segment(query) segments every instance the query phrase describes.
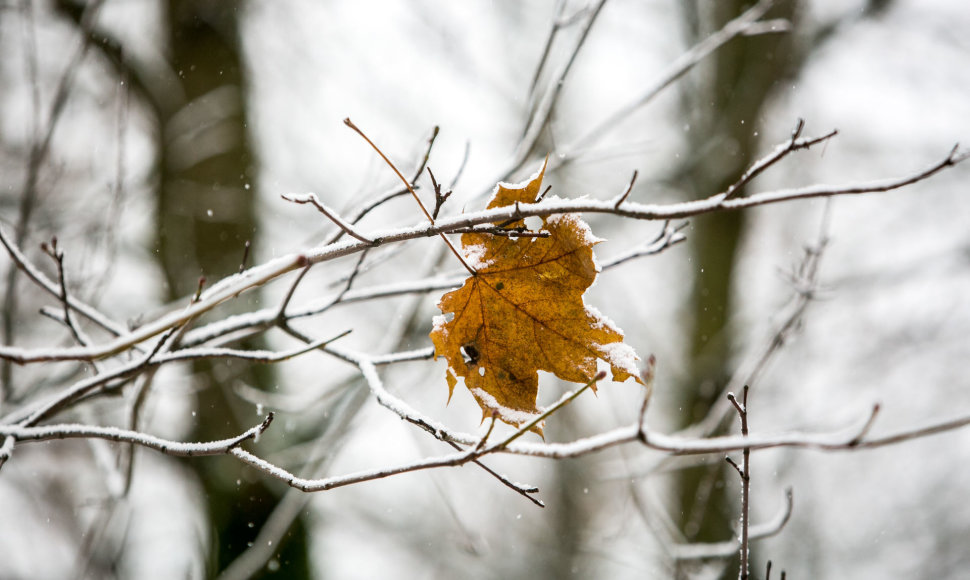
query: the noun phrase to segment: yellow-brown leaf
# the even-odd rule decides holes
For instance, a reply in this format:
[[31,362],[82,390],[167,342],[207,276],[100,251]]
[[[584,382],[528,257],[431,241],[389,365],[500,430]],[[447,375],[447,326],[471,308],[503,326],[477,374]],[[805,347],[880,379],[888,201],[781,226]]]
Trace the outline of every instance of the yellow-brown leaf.
[[[494,412],[503,421],[518,426],[532,419],[539,411],[536,406],[539,370],[550,372],[568,382],[587,383],[596,375],[598,358],[610,365],[615,382],[633,377],[638,381],[635,351],[623,342],[622,332],[600,313],[584,304],[583,295],[597,274],[591,246],[599,242],[578,215],[567,214],[544,218],[541,230],[549,232],[549,237],[509,237],[485,233],[462,234],[462,252],[477,273],[469,277],[461,288],[445,294],[438,303],[443,316],[436,316],[431,334],[436,357],[446,357],[448,365],[449,400],[460,376],[487,416]],[[487,208],[534,202],[539,194],[545,166],[526,183],[518,185],[499,184]],[[523,226],[521,221],[501,225],[507,229]]]

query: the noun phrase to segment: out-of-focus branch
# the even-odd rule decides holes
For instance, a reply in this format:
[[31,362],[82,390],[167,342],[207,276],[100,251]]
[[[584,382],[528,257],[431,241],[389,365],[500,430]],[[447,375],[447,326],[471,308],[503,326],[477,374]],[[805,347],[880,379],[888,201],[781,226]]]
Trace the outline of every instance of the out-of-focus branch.
[[557,79],[551,83],[551,89],[530,113],[528,122],[525,128],[511,168],[506,171],[503,180],[516,171],[535,153],[540,141],[540,137],[550,122],[567,78],[589,34],[605,4],[607,0],[600,0],[592,10],[581,32],[577,41]]
[[295,269],[306,266],[307,262],[306,256],[299,254],[292,254],[228,277],[204,292],[190,306],[164,316],[108,343],[80,348],[56,349],[22,349],[14,347],[0,347],[0,357],[22,364],[27,363],[61,360],[96,360],[120,353],[167,330],[185,323],[252,288],[258,287]]
[[650,102],[659,94],[675,82],[711,54],[738,36],[756,34],[788,32],[791,27],[782,22],[772,21],[766,30],[761,19],[777,0],[761,0],[742,14],[677,58],[667,69],[639,98],[618,110],[577,139],[554,159],[552,167],[566,164],[572,161],[622,123],[632,114]]
[[778,317],[778,321],[771,330],[763,344],[734,374],[723,390],[722,395],[702,420],[682,430],[680,434],[698,437],[709,435],[717,430],[732,409],[725,394],[738,390],[743,385],[753,385],[773,358],[787,342],[799,326],[810,304],[815,300],[819,285],[820,264],[828,244],[832,200],[828,200],[824,208],[816,242],[806,245],[804,257],[791,276],[791,282],[794,292],[790,300]]
[[[81,22],[82,34],[80,43],[72,55],[60,78],[51,103],[46,126],[43,135],[35,134],[28,161],[26,179],[19,201],[18,217],[14,235],[14,246],[22,247],[27,239],[28,228],[39,194],[37,187],[42,167],[49,153],[55,132],[60,120],[74,81],[90,45],[87,41],[87,36],[94,26],[104,0],[94,0],[85,9]],[[2,340],[8,344],[13,341],[17,302],[16,281],[20,270],[12,267],[7,273],[5,281],[3,307],[0,313],[2,320]],[[32,83],[34,115],[35,121],[39,121],[39,86],[36,74],[36,48],[33,37],[27,51],[30,62],[28,68]],[[0,366],[0,400],[4,399],[11,382],[9,361],[2,360]],[[27,8],[31,36],[35,33],[32,18],[32,6]]]
[[[719,558],[728,558],[738,554],[738,540],[724,542],[685,544],[674,544],[668,547],[673,558],[679,560],[689,560]],[[751,526],[749,530],[749,541],[758,540],[776,535],[783,529],[790,519],[793,508],[793,490],[787,487],[785,496],[787,501],[780,511],[768,521],[757,525]]]
[[687,240],[686,236],[682,231],[687,227],[688,223],[683,221],[673,226],[669,221],[665,221],[661,230],[655,238],[604,260],[601,264],[603,270],[615,267],[628,261],[645,256],[654,255]]

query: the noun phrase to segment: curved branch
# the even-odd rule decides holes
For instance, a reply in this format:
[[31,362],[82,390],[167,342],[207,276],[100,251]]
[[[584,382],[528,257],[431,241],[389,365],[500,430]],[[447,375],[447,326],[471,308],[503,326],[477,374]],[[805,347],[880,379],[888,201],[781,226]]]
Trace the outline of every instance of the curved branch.
[[36,442],[60,439],[83,438],[94,438],[133,444],[153,449],[168,455],[186,457],[220,455],[229,453],[245,441],[256,438],[269,427],[275,416],[270,412],[261,423],[234,437],[215,441],[196,443],[172,441],[140,432],[112,427],[104,427],[79,424],[59,424],[36,427],[10,426],[0,426],[0,436],[8,437],[20,442]]
[[[738,540],[732,540],[723,542],[686,544],[676,544],[670,547],[672,557],[677,560],[724,558],[730,558],[738,553]],[[771,520],[751,527],[749,531],[749,540],[758,540],[778,534],[789,521],[793,510],[793,491],[789,486],[786,490],[786,501],[784,506]]]

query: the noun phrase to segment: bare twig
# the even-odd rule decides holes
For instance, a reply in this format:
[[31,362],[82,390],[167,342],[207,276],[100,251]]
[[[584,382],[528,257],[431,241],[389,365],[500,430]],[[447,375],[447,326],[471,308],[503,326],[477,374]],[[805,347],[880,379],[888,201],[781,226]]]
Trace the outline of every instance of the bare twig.
[[58,276],[58,282],[60,289],[59,298],[62,304],[63,320],[79,345],[84,346],[90,344],[90,341],[80,328],[72,315],[68,299],[69,294],[68,291],[64,263],[64,253],[58,246],[56,235],[52,238],[50,243],[43,243],[41,246],[43,251],[49,255],[54,261],[56,265]]
[[615,256],[610,257],[602,262],[601,268],[606,269],[613,268],[630,260],[659,253],[679,243],[684,242],[687,238],[683,231],[689,224],[685,221],[675,225],[671,225],[670,221],[665,221],[661,230],[655,238]]
[[[539,80],[544,69],[554,41],[561,28],[570,24],[575,21],[575,16],[567,20],[561,19],[565,8],[565,0],[559,0],[556,5],[555,14],[552,20],[552,26],[546,40],[541,57],[535,69],[529,91],[529,101],[535,103],[535,95]],[[528,127],[523,127],[523,135],[519,138],[524,138],[524,133]],[[580,10],[577,15],[583,13]]]
[[617,197],[616,202],[614,208],[618,209],[623,202],[625,201],[632,191],[638,176],[638,171],[634,169],[634,171],[629,184],[626,189],[621,195]]
[[6,436],[3,443],[0,447],[0,470],[6,462],[11,456],[17,439],[12,436]]
[[435,207],[432,214],[432,219],[436,220],[443,205],[448,199],[452,195],[453,191],[451,190],[443,193],[441,190],[441,186],[437,181],[430,167],[428,167],[427,172],[431,180],[435,196]]
[[175,361],[186,360],[213,359],[213,358],[246,360],[257,363],[275,363],[291,359],[326,345],[349,334],[352,330],[346,330],[333,337],[314,341],[297,348],[286,351],[252,350],[244,350],[224,348],[204,348],[182,349],[172,352],[158,355],[153,359],[152,364],[157,365]]
[[[524,497],[538,507],[545,508],[545,503],[532,495],[539,492],[539,487],[514,482],[486,465],[477,458],[471,461],[478,466],[501,483]],[[447,443],[455,449],[459,450],[463,449],[457,444],[448,440]]]
[[514,441],[530,431],[537,430],[541,433],[542,425],[545,420],[557,411],[574,400],[586,390],[605,378],[607,372],[600,370],[591,380],[575,391],[566,393],[554,404],[531,420],[522,425],[512,434],[502,441],[486,448],[482,453],[484,454],[502,450],[508,447]]
[[[276,314],[273,318],[274,321],[283,321],[287,320],[286,311],[298,287],[312,266],[313,265],[307,264],[299,273],[289,287],[283,299],[275,310]],[[367,252],[362,252],[361,257],[365,256]]]
[[[351,224],[356,224],[366,215],[378,207],[394,199],[408,194],[410,191],[407,187],[396,189],[377,197],[377,199],[365,205],[356,211],[353,217],[349,220]],[[417,180],[424,171],[428,163],[435,140],[439,133],[439,127],[435,126],[428,141],[427,147],[414,173],[410,183],[412,189],[418,189]],[[342,230],[338,231],[325,242],[331,244],[337,242],[346,233]]]
[[[750,574],[749,557],[750,481],[750,448],[745,446],[742,450],[742,462],[740,466],[733,462],[730,457],[726,458],[738,472],[741,479],[741,501],[739,551],[740,556],[739,575],[739,580],[747,580]],[[741,427],[741,437],[746,439],[749,435],[747,401],[749,389],[747,385],[743,389],[741,401],[737,399],[733,393],[727,394],[728,398],[737,411]]]
[[0,424],[18,423],[23,426],[30,426],[51,415],[113,381],[123,381],[138,374],[150,365],[153,358],[169,344],[169,339],[175,336],[180,326],[168,330],[162,338],[158,340],[151,351],[124,365],[77,382],[48,399],[9,414],[0,420]]
[[741,177],[724,192],[724,199],[730,199],[736,197],[743,191],[743,187],[765,170],[791,153],[801,149],[807,149],[814,145],[832,138],[839,133],[835,129],[820,137],[803,139],[799,139],[804,126],[804,120],[799,118],[788,142],[780,145],[771,153],[757,161],[748,168]]
[[95,360],[114,355],[134,347],[140,343],[197,317],[245,291],[262,285],[286,273],[307,265],[306,255],[298,254],[291,254],[229,277],[212,286],[187,308],[172,312],[150,323],[141,326],[135,330],[105,344],[80,348],[27,350],[11,347],[0,347],[0,358],[5,358],[21,364],[57,360]]
[[251,240],[245,240],[243,254],[238,271],[238,272],[242,272],[246,269],[248,261],[250,256],[251,246]]
[[[19,246],[14,240],[10,238],[4,228],[0,225],[0,242],[7,251],[16,267],[24,273],[38,286],[43,290],[56,298],[60,299],[60,285],[50,279],[24,255]],[[71,295],[67,297],[67,304],[73,309],[115,336],[125,335],[129,331],[125,326],[110,319],[95,308]]]
[[499,443],[479,449],[475,447],[459,453],[416,461],[398,466],[358,472],[341,476],[319,479],[307,479],[299,477],[240,448],[234,448],[228,452],[238,459],[298,489],[309,492],[322,491],[411,472],[442,467],[463,465],[485,455],[503,450],[513,441],[523,434],[534,428],[551,414],[572,400],[601,377],[599,373],[594,380],[575,392],[567,394],[550,409],[533,420],[521,426],[511,435]]
[[312,204],[325,216],[347,234],[364,243],[371,244],[374,242],[360,233],[354,226],[343,219],[333,210],[321,202],[314,193],[309,193],[305,194],[284,194],[280,196],[287,201],[299,204]]
[[[404,184],[433,227],[435,224],[435,219],[429,212],[414,189],[397,168],[391,161],[369,137],[348,118],[343,120],[347,126],[359,134],[378,154],[400,179]],[[465,260],[447,237],[444,232],[439,232],[438,234],[458,260],[466,269],[473,276],[477,273]]]

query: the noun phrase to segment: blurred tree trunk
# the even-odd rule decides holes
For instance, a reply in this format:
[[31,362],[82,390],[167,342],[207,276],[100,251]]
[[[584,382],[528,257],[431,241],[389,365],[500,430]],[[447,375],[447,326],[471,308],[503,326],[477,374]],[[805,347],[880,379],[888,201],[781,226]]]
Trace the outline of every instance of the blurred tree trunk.
[[[238,270],[244,258],[246,243],[253,242],[258,228],[254,163],[247,125],[246,76],[239,33],[242,2],[226,0],[170,0],[164,5],[168,60],[166,66],[129,57],[123,45],[107,31],[92,31],[88,40],[156,120],[158,145],[157,171],[156,254],[170,300],[187,302],[197,290],[202,276],[211,283]],[[186,463],[198,474],[205,488],[213,541],[209,564],[210,574],[223,569],[249,545],[280,498],[258,480],[250,481],[239,462],[224,457]],[[247,405],[242,408],[230,389],[240,382],[264,389],[274,386],[273,367],[203,361],[192,365],[200,417],[212,418],[212,410],[227,410],[224,420],[198,423],[191,438],[208,441],[237,434],[258,420]],[[279,571],[288,578],[309,577],[305,528],[298,519],[279,552]],[[60,0],[55,6],[60,14],[79,27],[84,5],[73,0]],[[242,348],[260,347],[258,341],[249,341]],[[259,301],[259,292],[252,292],[248,300]]]
[[[736,38],[700,67],[684,87],[683,105],[690,157],[680,179],[684,193],[693,200],[726,190],[760,154],[759,132],[765,103],[783,78],[795,71],[790,34]],[[739,211],[693,218],[689,237],[695,276],[689,310],[693,312],[687,379],[681,390],[681,426],[686,426],[704,417],[725,385],[733,369],[728,365],[734,344],[728,324],[734,300],[731,294],[738,248],[745,226],[745,216]],[[732,539],[738,512],[738,499],[725,482],[725,477],[738,477],[723,461],[711,465],[684,470],[676,483],[682,529],[689,540],[706,542]],[[748,8],[754,2],[692,0],[681,5],[689,44],[697,43]],[[769,16],[792,19],[795,11],[795,1],[781,2]],[[728,566],[725,577],[735,576],[737,568]]]
[[[238,270],[258,227],[254,167],[247,126],[246,75],[239,38],[239,12],[242,2],[226,1],[170,0],[167,4],[170,67],[176,75],[184,105],[176,109],[160,111],[160,154],[158,170],[157,256],[167,281],[169,298],[182,301],[196,291],[202,276],[211,283]],[[244,477],[244,467],[227,457],[193,463],[206,489],[212,527],[217,536],[210,562],[211,571],[222,570],[246,549],[280,498],[261,483]],[[213,417],[212,410],[239,408],[239,401],[232,394],[232,386],[241,382],[264,389],[273,387],[272,366],[232,365],[231,361],[201,361],[192,365],[201,417]],[[247,429],[255,418],[247,404],[237,413],[227,413],[222,421],[200,421],[193,435],[196,440],[217,439]],[[279,570],[289,578],[308,577],[304,531],[298,521],[279,557]],[[258,292],[249,299],[258,301]]]

